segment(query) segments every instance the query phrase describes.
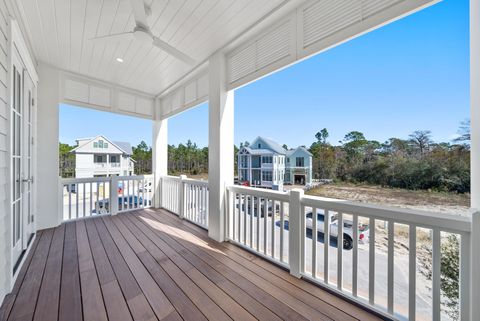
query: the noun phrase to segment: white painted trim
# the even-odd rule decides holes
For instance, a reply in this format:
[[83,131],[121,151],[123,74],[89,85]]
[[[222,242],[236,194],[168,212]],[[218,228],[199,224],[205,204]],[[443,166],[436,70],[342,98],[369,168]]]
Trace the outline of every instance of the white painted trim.
[[11,27],[11,31],[12,43],[16,48],[25,67],[30,75],[36,87],[39,80],[38,74],[36,70],[35,65],[32,59],[26,43],[17,21],[11,17],[10,23]]

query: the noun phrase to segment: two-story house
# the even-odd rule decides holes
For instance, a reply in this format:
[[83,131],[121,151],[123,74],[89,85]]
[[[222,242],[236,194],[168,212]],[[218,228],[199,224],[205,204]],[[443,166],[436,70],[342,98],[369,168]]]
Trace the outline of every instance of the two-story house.
[[299,147],[295,149],[287,150],[274,141],[263,137],[257,137],[250,145],[241,147],[238,153],[238,174],[240,182],[247,182],[250,186],[283,190],[283,184],[296,184],[307,185],[311,184],[312,174],[312,155],[303,147]]
[[134,165],[135,161],[131,158],[133,152],[130,143],[124,142],[113,142],[104,136],[100,135],[93,138],[76,139],[77,147],[72,150],[76,157],[76,163],[75,174],[76,178],[97,177],[122,176],[127,176],[134,175]]

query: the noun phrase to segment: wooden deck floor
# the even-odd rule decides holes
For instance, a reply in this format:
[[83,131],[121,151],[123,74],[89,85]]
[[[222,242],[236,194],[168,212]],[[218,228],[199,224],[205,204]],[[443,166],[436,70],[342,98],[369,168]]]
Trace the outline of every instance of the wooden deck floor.
[[373,315],[307,282],[295,278],[280,268],[229,243],[217,243],[208,238],[205,231],[163,210],[144,210],[111,217],[100,217],[63,224],[57,228],[40,231],[21,271],[13,291],[5,299],[0,311],[0,320],[44,320],[48,321],[103,320],[119,321],[138,320],[275,320],[378,320]]

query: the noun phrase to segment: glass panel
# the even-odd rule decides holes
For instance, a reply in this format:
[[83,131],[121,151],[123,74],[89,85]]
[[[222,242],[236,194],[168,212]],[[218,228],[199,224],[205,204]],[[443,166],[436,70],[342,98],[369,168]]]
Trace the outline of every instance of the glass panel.
[[[13,222],[13,226],[15,227],[16,225],[16,217],[15,212],[16,214],[16,208],[17,204],[15,203],[14,202],[12,209],[13,218],[12,216]],[[11,244],[15,244],[16,236],[16,227],[15,229],[14,227],[12,235],[12,239],[13,243]]]
[[21,204],[17,203],[15,214],[16,218],[15,232],[16,234],[15,243],[20,240],[20,228],[21,224],[20,211],[20,205]]

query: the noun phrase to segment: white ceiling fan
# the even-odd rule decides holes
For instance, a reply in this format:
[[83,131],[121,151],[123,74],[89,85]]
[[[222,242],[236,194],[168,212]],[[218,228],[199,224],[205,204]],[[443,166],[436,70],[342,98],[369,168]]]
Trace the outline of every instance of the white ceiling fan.
[[147,22],[147,13],[151,10],[145,6],[143,0],[130,0],[135,18],[136,25],[133,31],[97,37],[90,40],[97,42],[115,42],[135,40],[142,44],[150,44],[159,48],[167,53],[188,64],[193,65],[195,64],[195,60],[152,34]]

